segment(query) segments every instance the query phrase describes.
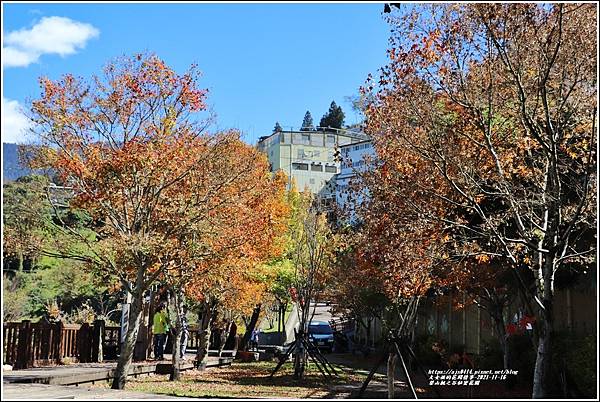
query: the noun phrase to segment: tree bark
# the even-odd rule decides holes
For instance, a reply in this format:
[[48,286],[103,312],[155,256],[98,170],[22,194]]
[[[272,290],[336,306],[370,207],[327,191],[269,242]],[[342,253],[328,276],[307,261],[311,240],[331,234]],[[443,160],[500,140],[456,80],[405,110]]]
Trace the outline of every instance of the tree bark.
[[532,398],[536,399],[549,397],[551,385],[551,376],[553,333],[553,326],[551,310],[552,310],[552,300],[545,300],[544,303],[546,309],[544,313],[544,321],[542,324],[539,339],[534,373]]
[[254,309],[249,323],[246,328],[245,334],[244,335],[239,346],[240,350],[247,350],[247,346],[251,336],[257,324],[261,309],[261,305],[259,302]]
[[387,381],[388,395],[388,399],[394,399],[395,391],[395,375],[397,359],[397,355],[391,351],[388,356],[387,367]]
[[182,326],[183,304],[182,306],[183,295],[180,289],[173,289],[173,293],[174,305],[176,313],[175,340],[173,340],[172,353],[172,359],[173,369],[170,376],[170,381],[178,381],[181,375],[180,364],[181,360],[180,356],[181,346],[180,346],[182,334]]
[[510,347],[507,334],[504,320],[503,315],[503,306],[490,306],[490,308],[495,310],[495,312],[490,312],[490,315],[495,325],[498,335],[498,339],[502,350],[503,356],[503,369],[510,369]]
[[370,349],[371,331],[372,320],[370,316],[369,318],[367,318],[366,336],[365,345],[365,353],[367,353],[368,354]]
[[222,355],[223,350],[225,349],[226,343],[228,339],[230,334],[232,321],[228,321],[226,325],[224,327],[220,334],[220,340],[218,356],[221,357]]
[[[538,283],[538,296],[541,300],[541,305],[539,309],[538,320],[539,329],[537,354],[534,372],[532,398],[549,398],[552,385],[551,375],[552,357],[554,278],[556,267],[557,234],[559,228],[560,216],[557,201],[552,199],[547,209],[546,232],[541,242],[543,247],[548,252],[540,260],[540,279],[544,282]],[[551,173],[548,180],[548,188],[554,189],[559,185],[558,179]],[[560,191],[552,191],[551,194],[560,194]]]
[[22,251],[20,249],[17,253],[18,263],[18,272],[23,272],[24,264],[24,255]]
[[307,360],[307,351],[304,346],[304,344],[300,341],[300,337],[304,335],[298,334],[296,339],[297,339],[294,361],[294,378],[299,380],[303,379],[305,371]]
[[128,330],[119,358],[112,385],[112,389],[123,389],[125,385],[127,377],[131,364],[141,321],[142,306],[143,298],[141,289],[136,288],[132,294],[132,305],[129,313]]
[[199,326],[199,332],[198,337],[199,337],[197,353],[197,360],[198,364],[204,363],[208,356],[209,342],[210,344],[211,327],[213,315],[213,309],[210,304],[213,304],[206,301],[204,303],[202,315],[200,319]]

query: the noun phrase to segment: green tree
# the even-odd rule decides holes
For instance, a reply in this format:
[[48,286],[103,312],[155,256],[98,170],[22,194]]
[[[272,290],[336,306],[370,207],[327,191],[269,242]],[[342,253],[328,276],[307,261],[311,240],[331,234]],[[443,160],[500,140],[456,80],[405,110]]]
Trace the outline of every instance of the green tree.
[[344,123],[345,115],[341,107],[336,104],[333,100],[327,113],[321,118],[319,126],[323,129],[330,128],[342,128]]
[[50,213],[51,209],[46,194],[46,189],[49,184],[47,177],[38,175],[22,176],[14,182],[5,183],[3,190],[3,221],[4,225],[3,236],[4,247],[3,252],[6,257],[16,258],[19,272],[23,271],[25,260],[31,261],[37,257],[40,245],[45,236],[45,229],[51,218]]
[[300,131],[314,131],[314,125],[312,116],[309,110],[305,114]]
[[279,123],[280,122],[276,122],[273,130],[274,133],[283,131],[283,129]]
[[[319,199],[312,196],[309,192],[295,193],[292,188],[289,197],[292,208],[289,231],[289,255],[294,268],[293,287],[297,304],[297,310],[299,326],[298,336],[307,338],[308,334],[308,325],[311,320],[311,303],[321,299],[331,278],[332,268],[335,259],[336,237],[330,228],[326,214],[322,209]],[[303,377],[309,353],[297,342],[298,352],[295,356],[294,363],[294,376],[299,379]],[[314,316],[314,308],[312,312]]]

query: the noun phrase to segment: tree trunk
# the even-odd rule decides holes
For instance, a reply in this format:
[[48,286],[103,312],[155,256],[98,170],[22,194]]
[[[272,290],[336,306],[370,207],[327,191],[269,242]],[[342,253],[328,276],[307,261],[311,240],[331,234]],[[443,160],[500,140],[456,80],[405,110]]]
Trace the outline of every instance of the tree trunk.
[[394,399],[395,391],[395,376],[397,357],[396,353],[390,352],[388,356],[387,367],[387,379],[388,395],[388,399]]
[[129,314],[128,329],[126,337],[121,350],[117,366],[115,372],[112,385],[112,389],[123,389],[125,385],[127,377],[131,364],[139,330],[141,319],[143,297],[142,296],[142,290],[137,287],[132,296],[132,303]]
[[294,378],[299,380],[303,379],[305,371],[307,360],[307,352],[305,348],[304,349],[304,344],[300,340],[300,333],[297,337],[297,345],[295,353],[294,362]]
[[246,331],[243,337],[239,346],[240,350],[247,350],[247,346],[251,336],[257,324],[261,309],[261,305],[259,302],[254,309],[249,323],[246,328]]
[[495,314],[490,314],[492,319],[494,322],[498,336],[499,343],[500,343],[503,355],[503,369],[510,369],[510,347],[505,325],[504,320],[502,314],[502,308],[500,311]]
[[208,356],[208,352],[210,344],[211,330],[211,325],[209,324],[206,328],[202,329],[199,335],[200,340],[199,341],[199,347],[197,355],[197,359],[198,363],[205,363]]
[[24,256],[22,251],[20,249],[17,253],[18,263],[18,272],[23,272],[24,264]]
[[544,304],[547,310],[544,315],[544,321],[540,332],[534,373],[532,398],[538,399],[541,398],[548,398],[549,396],[551,384],[552,346],[553,336],[551,310],[551,301],[545,301]]
[[218,356],[221,357],[222,353],[225,348],[227,340],[229,337],[229,333],[230,335],[232,321],[229,321],[224,327],[220,334],[220,340]]
[[502,333],[501,338],[502,338],[501,343],[503,351],[503,368],[505,369],[509,369],[511,364],[510,343],[506,335]]
[[180,364],[181,360],[180,356],[181,346],[180,346],[182,334],[182,323],[183,307],[182,303],[183,299],[183,295],[180,289],[173,289],[173,294],[174,304],[176,315],[175,337],[173,341],[172,352],[172,359],[173,369],[170,376],[170,381],[178,381],[181,375]]
[[[556,265],[556,237],[560,221],[556,201],[553,199],[548,209],[547,230],[544,236],[542,244],[542,248],[549,252],[540,259],[540,272],[539,279],[544,281],[538,284],[538,296],[541,300],[537,322],[539,331],[538,338],[538,346],[534,373],[532,398],[549,398],[552,385],[552,360],[553,314],[554,276]],[[549,175],[549,188],[553,188],[558,182],[553,175]]]
[[208,356],[209,342],[210,344],[211,327],[213,315],[213,310],[208,302],[205,301],[204,303],[203,312],[199,324],[199,332],[198,337],[199,337],[197,353],[197,363],[200,364],[205,362]]
[[367,318],[366,337],[365,342],[365,353],[368,354],[370,349],[369,342],[370,344],[372,319],[370,318],[371,317]]

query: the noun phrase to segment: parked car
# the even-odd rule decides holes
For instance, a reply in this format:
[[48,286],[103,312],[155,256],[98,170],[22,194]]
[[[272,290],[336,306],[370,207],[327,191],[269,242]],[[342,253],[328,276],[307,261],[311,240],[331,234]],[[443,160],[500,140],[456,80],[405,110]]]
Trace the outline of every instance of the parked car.
[[333,351],[335,339],[334,338],[334,332],[329,323],[320,321],[314,321],[309,323],[308,331],[309,337],[318,348],[324,350],[328,351],[330,353]]

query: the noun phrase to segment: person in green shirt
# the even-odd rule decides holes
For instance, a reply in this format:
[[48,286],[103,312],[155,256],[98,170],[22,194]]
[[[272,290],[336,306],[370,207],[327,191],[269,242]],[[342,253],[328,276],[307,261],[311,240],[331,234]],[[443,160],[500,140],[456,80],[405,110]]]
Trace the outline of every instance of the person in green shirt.
[[153,318],[154,349],[154,356],[155,360],[164,360],[164,350],[166,337],[169,329],[169,322],[165,304],[161,303],[158,308]]

